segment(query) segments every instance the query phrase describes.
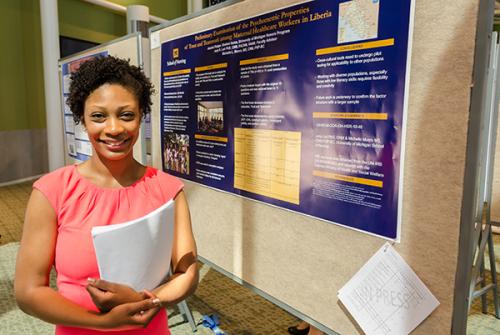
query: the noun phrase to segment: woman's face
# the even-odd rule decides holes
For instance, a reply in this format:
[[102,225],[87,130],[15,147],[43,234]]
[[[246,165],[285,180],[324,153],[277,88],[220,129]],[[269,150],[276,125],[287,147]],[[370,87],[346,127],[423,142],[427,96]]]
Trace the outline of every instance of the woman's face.
[[133,151],[133,146],[139,136],[139,132],[141,120],[141,114],[138,101],[134,94],[120,84],[104,84],[92,92],[85,101],[84,112],[84,124],[95,153],[105,160],[119,160],[132,155]]

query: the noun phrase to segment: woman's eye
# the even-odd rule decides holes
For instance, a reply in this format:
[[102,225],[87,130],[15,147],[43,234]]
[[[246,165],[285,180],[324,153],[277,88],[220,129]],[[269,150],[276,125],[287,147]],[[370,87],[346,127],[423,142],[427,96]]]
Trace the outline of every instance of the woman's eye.
[[94,113],[90,115],[93,120],[98,120],[96,121],[103,120],[105,117],[105,115],[101,113]]
[[124,112],[126,113],[122,113],[121,116],[124,120],[133,120],[135,117],[135,113],[131,112]]

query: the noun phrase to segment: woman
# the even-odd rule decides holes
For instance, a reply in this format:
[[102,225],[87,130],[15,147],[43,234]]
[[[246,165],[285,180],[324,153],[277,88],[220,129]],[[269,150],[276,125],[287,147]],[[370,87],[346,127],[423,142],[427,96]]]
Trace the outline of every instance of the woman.
[[[179,302],[194,291],[197,284],[196,247],[192,232],[189,211],[181,182],[176,178],[153,168],[144,166],[133,159],[133,146],[138,137],[141,120],[151,109],[152,85],[140,70],[126,61],[109,56],[86,61],[73,76],[68,101],[76,123],[83,122],[93,149],[93,157],[81,164],[64,167],[46,175],[34,183],[32,192],[27,208],[22,238],[16,266],[15,293],[18,304],[22,310],[29,314],[56,325],[56,335],[101,334],[109,329],[117,334],[170,334],[164,307]],[[159,207],[171,199],[175,199],[175,220],[172,255],[173,274],[168,282],[151,291],[138,292],[127,286],[100,280],[90,232],[93,226],[114,224],[138,218]],[[54,264],[57,274],[57,292],[48,286],[50,270]]]

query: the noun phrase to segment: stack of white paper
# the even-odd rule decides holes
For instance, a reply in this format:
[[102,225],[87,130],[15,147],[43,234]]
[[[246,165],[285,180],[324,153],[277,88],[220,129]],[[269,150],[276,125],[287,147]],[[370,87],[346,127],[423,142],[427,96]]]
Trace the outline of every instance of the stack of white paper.
[[339,298],[366,334],[371,335],[386,335],[390,334],[397,335],[407,335],[424,320],[439,304],[437,300],[398,253],[387,242],[354,276],[338,293]]
[[165,280],[170,268],[174,223],[174,202],[172,200],[142,218],[119,224],[95,227],[92,230],[92,236],[101,278],[105,280],[128,285],[138,291],[145,289],[151,290],[155,288]]

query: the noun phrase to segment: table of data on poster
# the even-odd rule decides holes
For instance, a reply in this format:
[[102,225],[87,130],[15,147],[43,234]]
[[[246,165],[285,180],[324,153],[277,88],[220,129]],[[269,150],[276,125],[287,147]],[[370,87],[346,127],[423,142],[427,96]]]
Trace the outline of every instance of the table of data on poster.
[[161,44],[160,124],[163,168],[170,173],[207,186],[253,199],[390,239],[398,239],[400,222],[401,157],[408,82],[408,63],[411,10],[411,1],[357,0],[316,0],[302,3],[167,41]]

